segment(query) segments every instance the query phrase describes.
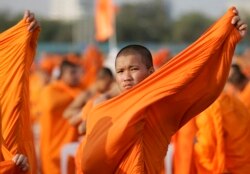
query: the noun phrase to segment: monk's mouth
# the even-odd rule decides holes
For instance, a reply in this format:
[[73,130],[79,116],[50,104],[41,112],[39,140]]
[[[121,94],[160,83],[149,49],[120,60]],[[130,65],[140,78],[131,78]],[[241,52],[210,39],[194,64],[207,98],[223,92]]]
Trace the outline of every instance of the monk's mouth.
[[133,85],[131,84],[127,84],[122,86],[124,87],[122,88],[129,89],[133,87]]

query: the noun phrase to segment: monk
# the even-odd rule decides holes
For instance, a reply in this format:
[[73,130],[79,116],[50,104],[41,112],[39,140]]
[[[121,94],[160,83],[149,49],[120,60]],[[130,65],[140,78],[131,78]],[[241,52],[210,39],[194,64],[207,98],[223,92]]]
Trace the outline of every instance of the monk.
[[116,80],[122,93],[108,101],[97,101],[87,117],[86,136],[83,143],[81,164],[83,173],[97,173],[101,174],[122,173],[160,173],[170,139],[173,134],[193,117],[208,107],[219,95],[227,79],[234,50],[236,45],[246,34],[247,25],[241,20],[236,9],[232,8],[219,20],[196,42],[155,72],[153,66],[151,53],[145,47],[138,45],[130,45],[122,49],[117,55],[115,64],[116,74]]
[[250,132],[249,128],[250,122],[250,114],[244,105],[236,97],[223,92],[215,102],[207,109],[199,115],[196,119],[198,129],[197,136],[196,135],[197,140],[195,144],[195,159],[197,167],[198,173],[207,174],[229,173],[238,174],[244,174],[249,173],[250,165]]
[[[103,67],[98,73],[96,82],[95,87],[96,92],[87,102],[83,107],[81,113],[80,111],[81,122],[78,127],[78,132],[79,134],[84,136],[86,132],[86,127],[87,117],[90,111],[92,110],[95,103],[93,102],[98,102],[98,100],[106,100],[111,98],[119,94],[119,90],[116,83],[115,84],[113,75],[112,71],[109,68]],[[82,173],[81,169],[81,165],[82,147],[83,145],[82,140],[77,150],[76,157],[75,156],[76,164],[76,168],[77,174],[81,174]]]
[[35,56],[36,49],[36,45],[40,29],[39,25],[33,13],[29,11],[25,11],[23,19],[18,24],[4,32],[0,34],[0,77],[1,81],[0,92],[0,146],[1,146],[0,153],[0,174],[24,173],[36,173],[36,162],[30,122],[29,107],[29,91],[28,93],[29,76],[31,65]]
[[[60,157],[61,147],[66,144],[76,141],[78,137],[77,128],[71,125],[63,116],[64,111],[73,100],[81,91],[80,84],[81,74],[81,70],[80,66],[71,62],[64,60],[60,66],[60,79],[51,83],[45,87],[41,95],[41,99],[42,107],[43,112],[41,118],[41,144],[40,142],[41,151],[42,173],[47,174],[60,174]],[[74,159],[68,163],[69,168],[68,173],[74,173]]]
[[[197,129],[196,126],[196,122],[195,118],[192,119],[176,133],[173,137],[174,151],[175,151],[174,156],[174,169],[173,173],[176,174],[181,173],[179,174],[184,174],[186,173],[188,174],[197,173],[194,158],[194,145],[196,134]],[[224,90],[230,95],[235,96],[232,98],[238,97],[243,89],[244,89],[248,81],[247,77],[243,74],[240,68],[237,64],[233,64],[231,67],[228,80]],[[205,128],[208,123],[209,125],[209,122],[205,122],[206,125],[199,125],[201,129]],[[202,135],[204,139],[205,137],[209,135]],[[224,108],[225,111],[229,108]],[[210,114],[211,117],[215,114]],[[207,131],[206,133],[212,133],[208,131]],[[205,149],[209,151],[209,148]],[[221,117],[226,117],[222,115]],[[201,134],[199,130],[199,135]],[[209,111],[205,111],[206,113]]]
[[75,126],[82,122],[82,109],[87,102],[87,101],[93,97],[104,93],[110,90],[110,89],[114,82],[114,79],[112,71],[108,68],[105,67],[101,68],[97,74],[96,80],[94,84],[88,89],[81,92],[71,103],[65,110],[63,115],[65,119],[68,119],[69,123]]

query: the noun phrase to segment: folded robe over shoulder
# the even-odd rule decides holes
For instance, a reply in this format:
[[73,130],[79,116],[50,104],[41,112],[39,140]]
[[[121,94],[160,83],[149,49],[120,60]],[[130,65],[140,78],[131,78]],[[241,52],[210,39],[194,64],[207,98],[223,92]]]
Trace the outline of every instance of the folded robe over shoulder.
[[87,122],[86,142],[83,148],[82,163],[82,167],[83,173],[91,174],[133,173],[145,173],[156,174],[160,172],[171,136],[182,126],[189,120],[209,106],[218,96],[222,90],[227,78],[232,58],[236,44],[240,39],[240,35],[236,28],[231,24],[231,20],[234,15],[232,8],[193,44],[166,64],[156,72],[139,84],[130,90],[108,101],[95,106],[88,117]]
[[29,32],[27,28],[29,24],[23,19],[15,26],[0,34],[0,126],[0,147],[1,145],[0,154],[0,173],[3,174],[19,173],[17,168],[12,161],[13,156],[17,153],[27,155],[30,167],[28,173],[36,173],[35,155],[30,124],[29,107],[29,93],[28,86],[30,69],[35,53],[37,40],[39,29],[38,29],[33,32]]
[[197,141],[195,145],[195,159],[197,166],[198,173],[205,174],[232,173],[233,174],[245,174],[249,173],[250,165],[250,132],[249,128],[250,122],[250,115],[246,107],[236,98],[225,93],[222,93],[214,103],[208,108],[198,116],[196,120],[198,129],[197,136]]

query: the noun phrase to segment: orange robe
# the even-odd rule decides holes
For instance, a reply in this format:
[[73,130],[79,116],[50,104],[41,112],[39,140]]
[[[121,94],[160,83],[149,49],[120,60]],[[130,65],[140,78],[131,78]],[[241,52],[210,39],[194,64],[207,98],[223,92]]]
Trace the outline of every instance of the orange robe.
[[218,96],[222,90],[227,79],[231,63],[232,58],[236,44],[241,38],[237,29],[231,24],[231,20],[234,15],[231,9],[196,42],[174,58],[142,82],[131,89],[112,99],[95,106],[88,115],[85,143],[83,148],[82,163],[82,167],[83,173],[93,174],[98,173],[112,174],[127,173],[145,173],[156,174],[161,171],[163,162],[171,136],[182,126],[193,117],[208,107]]
[[[78,147],[75,157],[76,169],[76,173],[78,174],[82,174],[81,167],[81,160],[83,153],[82,155],[82,151],[84,146],[84,141],[81,141]],[[93,109],[94,104],[94,100],[99,96],[97,93],[97,95],[93,97],[93,98],[89,100],[83,108],[82,113],[82,120],[87,121],[87,117],[92,109]],[[82,137],[85,138],[85,137],[86,136]]]
[[41,105],[39,103],[41,96],[41,92],[43,88],[45,85],[41,76],[38,72],[32,72],[34,73],[30,74],[30,109],[31,123],[34,124],[39,120],[39,117],[41,113]]
[[29,24],[23,19],[18,24],[6,31],[0,34],[0,106],[0,147],[1,145],[0,154],[0,173],[3,174],[21,173],[12,161],[12,159],[17,153],[26,155],[30,166],[28,173],[36,173],[36,161],[33,140],[30,122],[29,107],[29,80],[30,68],[34,58],[35,54],[37,38],[39,33],[39,29],[37,29],[33,32],[28,32],[27,28]]
[[250,82],[249,82],[241,93],[240,96],[241,101],[243,102],[249,111],[250,113]]
[[103,65],[104,59],[103,61],[103,56],[101,52],[97,47],[91,45],[87,47],[83,55],[82,60],[83,69],[84,73],[81,80],[83,85],[83,86],[88,87],[92,85],[96,80],[96,78],[97,74],[102,67]]
[[[41,145],[40,143],[41,150],[42,172],[45,174],[60,174],[60,155],[62,146],[77,140],[78,136],[77,129],[69,124],[67,120],[63,118],[63,113],[66,108],[80,92],[80,88],[72,88],[68,86],[62,81],[56,81],[44,88],[44,90],[41,95],[42,102],[41,100],[42,105],[43,113],[40,120],[41,124]],[[69,173],[74,173],[74,160],[71,160],[68,165],[70,169]]]
[[206,110],[199,116],[196,118],[198,130],[197,135],[197,142],[195,145],[195,155],[197,166],[198,173],[207,174],[216,174],[225,172],[236,174],[245,174],[249,173],[250,167],[250,132],[249,128],[250,122],[250,115],[248,111],[242,103],[236,98],[225,93],[222,93],[218,99]]
[[194,151],[194,145],[196,130],[195,118],[193,118],[186,124],[173,136],[174,154],[173,158],[174,164],[173,169],[174,167],[173,173],[176,174],[196,174],[195,163],[193,159]]

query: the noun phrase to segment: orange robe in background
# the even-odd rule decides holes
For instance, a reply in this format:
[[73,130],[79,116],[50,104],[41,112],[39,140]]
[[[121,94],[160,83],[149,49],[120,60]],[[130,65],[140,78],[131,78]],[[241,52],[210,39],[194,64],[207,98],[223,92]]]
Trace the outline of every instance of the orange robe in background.
[[[67,120],[63,118],[63,113],[66,108],[80,92],[80,88],[72,88],[68,86],[62,81],[56,81],[45,87],[41,95],[42,96],[41,101],[42,105],[43,113],[41,117],[41,145],[40,143],[41,150],[42,172],[45,174],[60,174],[60,155],[62,146],[77,140],[78,136],[77,129],[69,124]],[[74,173],[75,164],[74,166],[74,159],[68,163],[69,169],[68,173]]]
[[249,82],[241,93],[240,96],[241,101],[243,102],[249,111],[250,113],[250,82]]
[[[82,154],[83,156],[82,152],[84,145],[84,141],[81,141],[78,147],[75,158],[76,168],[76,173],[79,174],[83,174],[81,170],[81,164]],[[83,108],[82,113],[82,119],[83,121],[87,121],[87,117],[92,109],[93,109],[94,104],[94,100],[99,96],[97,93],[97,95],[93,97],[93,98],[89,100]],[[82,137],[85,138],[85,137],[86,136]]]
[[12,161],[12,158],[17,154],[23,154],[27,156],[30,167],[27,173],[37,173],[35,153],[32,135],[29,111],[29,80],[30,68],[34,58],[36,50],[36,45],[39,32],[39,28],[33,32],[29,32],[27,28],[29,24],[23,19],[18,24],[6,31],[0,34],[0,134],[0,173],[3,174],[21,173]]
[[100,174],[117,173],[145,173],[156,174],[160,172],[162,168],[163,161],[166,155],[168,145],[173,134],[193,117],[208,107],[219,95],[222,90],[227,79],[235,46],[241,37],[237,29],[230,23],[234,14],[231,8],[220,20],[216,23],[200,38],[193,44],[139,84],[118,96],[96,106],[92,109],[87,118],[87,129],[83,150],[82,161],[81,161],[83,173]]
[[193,118],[179,130],[178,131],[173,137],[174,152],[174,154],[173,159],[174,163],[173,169],[174,167],[173,173],[176,174],[196,174],[195,163],[193,159],[194,157],[194,146],[196,130],[195,118]]
[[82,84],[84,87],[88,87],[92,85],[96,80],[97,72],[98,74],[99,70],[103,67],[103,62],[104,62],[102,53],[101,52],[97,47],[91,45],[87,47],[83,55],[82,61],[84,74],[82,77],[81,82],[82,80]]
[[245,174],[249,173],[250,167],[250,131],[249,127],[250,123],[250,115],[248,111],[242,103],[235,97],[229,95],[223,92],[218,99],[206,110],[203,112],[196,118],[198,130],[197,135],[197,141],[195,145],[195,159],[197,166],[198,173],[205,174],[231,173],[234,174]]
[[45,85],[44,81],[39,73],[39,72],[34,71],[36,72],[31,73],[30,76],[30,82],[29,86],[30,90],[30,109],[31,123],[33,124],[37,122],[38,121],[42,111],[41,109],[41,105],[39,104],[41,96],[41,92],[43,88]]
[[165,48],[166,49],[161,49],[155,53],[153,55],[153,60],[154,68],[157,69],[164,65],[164,64],[170,60],[170,58],[171,54],[169,50]]

